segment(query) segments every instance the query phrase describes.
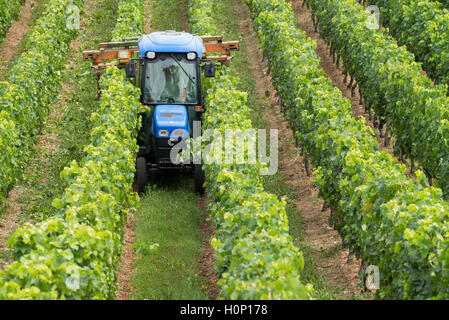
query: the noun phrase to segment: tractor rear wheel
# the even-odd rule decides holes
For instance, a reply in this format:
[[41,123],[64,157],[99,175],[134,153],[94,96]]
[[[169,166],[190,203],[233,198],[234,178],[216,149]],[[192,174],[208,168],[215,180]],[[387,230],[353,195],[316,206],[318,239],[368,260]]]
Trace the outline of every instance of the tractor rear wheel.
[[143,157],[138,157],[136,163],[136,181],[138,192],[139,194],[143,194],[145,192],[147,183],[148,181],[147,162],[145,158]]
[[195,188],[195,192],[201,195],[203,195],[205,192],[204,184],[205,180],[205,174],[202,168],[202,165],[200,164],[196,164],[195,163],[193,172],[194,174]]

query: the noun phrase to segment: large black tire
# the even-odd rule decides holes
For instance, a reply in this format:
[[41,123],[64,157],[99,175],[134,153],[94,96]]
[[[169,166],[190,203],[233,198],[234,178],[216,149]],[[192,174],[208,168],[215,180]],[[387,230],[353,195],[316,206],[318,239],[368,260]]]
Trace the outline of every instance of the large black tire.
[[202,165],[200,164],[195,164],[194,166],[194,170],[193,170],[195,186],[195,192],[201,195],[203,195],[205,192],[204,184],[205,180],[205,174],[203,170],[202,169]]
[[143,157],[138,157],[136,163],[136,182],[139,195],[145,193],[148,180],[147,163],[146,159]]

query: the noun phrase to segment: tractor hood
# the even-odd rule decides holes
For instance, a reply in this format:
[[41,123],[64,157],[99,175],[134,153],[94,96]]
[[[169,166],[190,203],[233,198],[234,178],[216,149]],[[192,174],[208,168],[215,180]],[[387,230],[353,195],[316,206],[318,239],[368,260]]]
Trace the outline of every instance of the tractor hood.
[[[155,107],[154,115],[153,134],[158,138],[178,137],[182,137],[187,138],[190,134],[188,115],[187,108],[182,105],[159,105]],[[183,135],[177,134],[174,132],[181,129],[185,130]],[[165,131],[166,134],[161,135],[161,131]]]
[[201,37],[192,35],[192,34],[184,32],[165,31],[163,32],[155,32],[147,35],[143,35],[138,41],[138,46],[140,54],[143,58],[148,52],[177,53],[182,53],[195,52],[200,59],[202,57],[204,45]]

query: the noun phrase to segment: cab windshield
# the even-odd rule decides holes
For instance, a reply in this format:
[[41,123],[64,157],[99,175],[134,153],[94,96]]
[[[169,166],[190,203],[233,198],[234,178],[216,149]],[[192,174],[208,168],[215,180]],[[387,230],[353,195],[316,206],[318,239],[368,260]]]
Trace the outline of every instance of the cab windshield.
[[144,86],[143,97],[144,103],[151,104],[198,104],[198,95],[197,66],[196,62],[187,60],[186,54],[182,54],[158,53],[155,60],[147,60],[146,70],[144,76]]

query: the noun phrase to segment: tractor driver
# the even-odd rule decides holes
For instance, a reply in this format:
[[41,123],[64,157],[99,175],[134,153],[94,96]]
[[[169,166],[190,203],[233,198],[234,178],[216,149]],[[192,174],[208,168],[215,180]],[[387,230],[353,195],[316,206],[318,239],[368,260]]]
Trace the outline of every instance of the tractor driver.
[[186,93],[186,87],[184,83],[184,77],[180,77],[178,73],[178,69],[174,64],[169,67],[163,69],[165,77],[165,88],[162,93],[161,97],[169,97],[173,98],[175,102],[185,103],[187,98]]

